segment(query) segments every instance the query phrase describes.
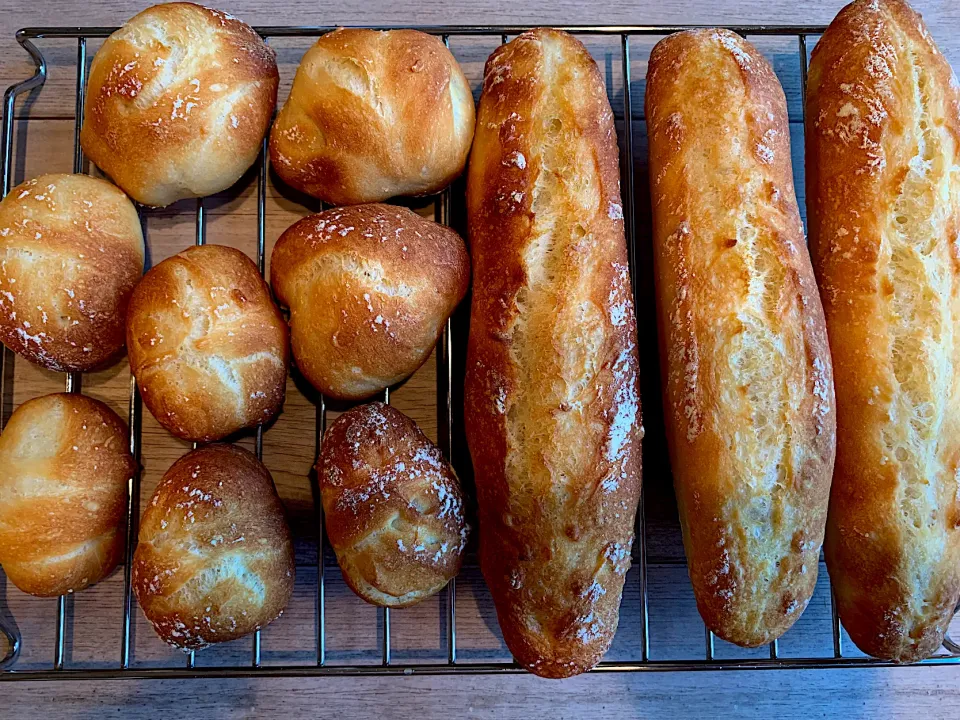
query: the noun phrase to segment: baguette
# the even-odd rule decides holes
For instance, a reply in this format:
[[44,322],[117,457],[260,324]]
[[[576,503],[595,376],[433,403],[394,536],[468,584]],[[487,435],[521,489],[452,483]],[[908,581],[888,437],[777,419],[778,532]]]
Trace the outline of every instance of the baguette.
[[786,102],[772,67],[750,43],[726,30],[701,30],[673,35],[658,43],[650,57],[646,101],[649,137],[654,246],[667,436],[689,571],[699,610],[708,628],[727,641],[751,648],[775,640],[794,623],[808,603],[816,582],[835,451],[835,415],[831,363],[822,311],[805,242],[792,179]]
[[629,567],[635,516],[640,494],[640,417],[636,331],[619,190],[618,153],[613,117],[599,70],[582,44],[566,33],[537,28],[500,47],[487,61],[476,136],[468,173],[468,220],[474,270],[474,288],[465,385],[466,433],[475,469],[479,511],[480,565],[493,596],[505,641],[519,663],[542,677],[564,677],[583,672],[597,663],[610,645],[616,629],[624,577]]
[[960,250],[956,241],[960,227],[960,91],[947,63],[927,33],[919,16],[905,2],[877,0],[850,4],[837,16],[814,50],[809,76],[807,104],[807,182],[811,244],[827,319],[837,376],[838,453],[824,550],[841,620],[858,648],[877,657],[904,663],[921,659],[938,650],[960,595],[960,331]]

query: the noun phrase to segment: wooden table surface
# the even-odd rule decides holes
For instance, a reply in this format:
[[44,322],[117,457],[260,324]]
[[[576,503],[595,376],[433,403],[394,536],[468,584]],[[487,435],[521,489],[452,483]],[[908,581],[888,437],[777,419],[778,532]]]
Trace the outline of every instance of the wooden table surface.
[[[0,684],[0,717],[102,717],[108,712],[152,718],[168,715],[240,716],[442,717],[713,717],[733,713],[749,717],[957,717],[960,712],[960,667],[898,669],[596,674],[556,683],[525,675],[439,677],[103,681]],[[843,3],[837,1],[759,0],[609,0],[603,3],[569,0],[470,2],[463,0],[279,0],[224,0],[218,6],[255,25],[483,24],[827,24]],[[266,432],[264,453],[297,534],[298,582],[290,612],[264,632],[264,663],[309,662],[314,652],[315,531],[308,473],[315,451],[315,405],[291,379],[284,416]],[[702,635],[683,566],[662,442],[656,368],[644,362],[645,490],[651,532],[651,631],[654,648],[670,646],[687,658],[702,653]],[[45,88],[17,105],[15,181],[43,172],[72,170],[76,42],[46,41],[42,45],[51,67]],[[34,67],[13,39],[17,27],[49,25],[117,25],[146,5],[142,0],[15,0],[0,12],[0,87],[30,76]],[[68,624],[67,665],[79,667],[115,667],[117,660],[122,572],[72,599]],[[382,628],[375,611],[349,595],[335,566],[328,568],[328,638],[332,662],[377,662]],[[0,571],[0,612],[14,617],[25,638],[21,669],[48,667],[52,661],[54,602],[29,598],[8,584]],[[256,182],[252,173],[237,188],[207,201],[207,240],[255,252]],[[476,659],[506,659],[477,569],[468,567],[461,581],[459,610],[474,611],[457,631],[464,652]],[[393,642],[401,661],[444,660],[443,598],[394,619]],[[652,39],[633,41],[632,86],[637,163],[637,234],[641,259],[649,236],[646,192],[645,133],[642,120],[643,76]],[[148,215],[149,261],[152,265],[193,241],[195,204],[187,202]],[[790,104],[798,193],[803,201],[799,69],[794,40],[759,41],[780,75]],[[393,395],[393,402],[420,422],[429,436],[437,437],[435,365],[432,360]],[[187,446],[171,438],[144,412],[142,498],[147,498],[161,475]],[[822,653],[829,638],[829,600],[823,582],[813,603],[783,644],[786,654]],[[960,4],[953,0],[916,0],[943,52],[960,68]],[[83,391],[106,401],[125,417],[130,374],[124,361],[84,379]],[[267,248],[285,227],[314,208],[271,181],[267,201]],[[14,371],[13,404],[62,388],[63,378],[18,361]],[[595,39],[587,43],[603,68],[615,109],[624,96],[617,41]],[[139,616],[134,636],[134,662],[145,667],[182,662],[155,638]],[[476,88],[493,41],[463,40],[452,48]],[[283,99],[308,40],[275,41],[281,70]],[[640,273],[640,346],[655,344],[649,277]],[[198,656],[198,665],[249,662],[249,642],[239,641]],[[633,575],[624,600],[624,618],[636,617],[639,596]],[[627,658],[636,648],[636,634],[628,631],[611,652]],[[720,647],[730,657],[751,657],[750,653]],[[960,621],[954,621],[954,637],[960,636]],[[429,216],[432,205],[417,208]]]

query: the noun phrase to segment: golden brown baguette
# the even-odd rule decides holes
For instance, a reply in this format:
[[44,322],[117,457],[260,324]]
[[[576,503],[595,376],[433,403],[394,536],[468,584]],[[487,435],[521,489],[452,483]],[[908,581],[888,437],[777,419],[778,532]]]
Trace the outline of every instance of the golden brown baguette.
[[838,450],[825,550],[841,620],[858,648],[872,655],[901,662],[916,661],[937,651],[960,595],[960,325],[960,252],[956,243],[960,226],[960,91],[947,63],[927,33],[919,16],[901,1],[854,2],[840,13],[815,48],[810,69],[807,102],[807,195],[812,249],[826,314],[837,378]]
[[792,182],[787,113],[784,94],[769,63],[752,45],[729,31],[713,29],[676,34],[661,41],[651,53],[646,97],[660,338],[667,434],[689,570],[700,613],[708,627],[725,640],[752,647],[777,639],[797,620],[812,595],[816,580],[835,451],[834,390],[825,327]]
[[563,678],[586,670],[598,662],[614,638],[625,572],[629,567],[635,515],[640,493],[640,418],[636,332],[619,191],[618,154],[613,118],[598,68],[582,44],[568,34],[536,28],[500,48],[488,59],[468,180],[469,231],[474,269],[474,289],[466,377],[466,432],[475,469],[479,507],[481,568],[492,592],[505,641],[517,660],[537,675]]

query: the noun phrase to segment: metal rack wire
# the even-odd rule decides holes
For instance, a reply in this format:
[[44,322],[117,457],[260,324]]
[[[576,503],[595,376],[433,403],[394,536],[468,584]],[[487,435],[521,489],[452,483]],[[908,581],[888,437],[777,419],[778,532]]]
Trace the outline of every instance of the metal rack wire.
[[[522,672],[515,663],[463,662],[457,656],[456,580],[448,585],[446,608],[446,663],[400,664],[393,662],[391,650],[391,620],[389,608],[382,610],[381,664],[377,665],[333,665],[327,663],[327,610],[324,536],[322,509],[316,502],[317,539],[316,632],[316,661],[307,665],[262,666],[260,631],[252,637],[250,665],[196,668],[192,652],[182,666],[133,668],[131,642],[133,607],[130,570],[139,518],[140,477],[136,474],[128,482],[122,630],[119,665],[112,669],[66,668],[64,657],[65,627],[69,597],[58,598],[54,655],[51,669],[18,671],[15,664],[22,640],[0,622],[0,632],[9,637],[9,654],[0,660],[0,680],[122,678],[176,678],[199,677],[449,674],[463,673],[482,674]],[[599,664],[597,672],[673,670],[781,669],[884,666],[889,662],[845,654],[842,631],[835,604],[831,603],[832,655],[822,657],[782,658],[777,641],[770,644],[768,658],[725,660],[716,657],[713,633],[705,631],[703,659],[671,660],[651,659],[647,583],[647,538],[643,505],[638,513],[636,558],[639,571],[639,658]],[[43,85],[47,76],[46,60],[33,39],[75,39],[77,43],[76,114],[74,141],[74,172],[83,172],[83,155],[79,140],[86,85],[87,39],[108,37],[117,27],[48,27],[21,29],[15,37],[36,64],[35,75],[5,90],[2,135],[2,192],[6,196],[12,185],[14,108],[18,97]],[[562,28],[575,34],[619,37],[620,43],[624,126],[622,172],[625,220],[634,297],[636,293],[636,220],[634,170],[633,109],[631,99],[631,38],[635,36],[661,36],[688,29],[694,26],[575,26]],[[448,321],[437,348],[439,446],[449,459],[454,447],[454,361],[453,325]],[[795,37],[800,60],[801,88],[806,87],[807,38],[823,33],[823,26],[733,26],[729,29],[744,35]],[[262,275],[265,267],[265,222],[268,166],[266,140],[260,151],[257,187],[257,264]],[[414,27],[438,36],[449,46],[450,36],[495,36],[503,42],[528,28],[523,26]],[[141,447],[142,407],[136,383],[131,376],[129,402],[130,450],[139,464]],[[270,26],[255,28],[266,39],[288,37],[316,37],[335,28]],[[960,664],[960,646],[948,637],[943,644],[946,651],[921,663],[925,665]],[[453,208],[449,189],[436,199],[436,217],[440,223],[451,225]],[[316,405],[316,443],[318,451],[327,425],[327,404],[321,396]],[[7,378],[13,354],[4,348],[0,370],[0,395],[5,401],[10,390]],[[196,245],[205,243],[204,201],[201,197],[196,204]],[[80,392],[81,376],[68,375],[65,382],[67,392]],[[256,455],[262,459],[263,428],[256,428]],[[6,401],[0,408],[0,428],[5,422]],[[384,392],[384,402],[390,402],[390,390]]]

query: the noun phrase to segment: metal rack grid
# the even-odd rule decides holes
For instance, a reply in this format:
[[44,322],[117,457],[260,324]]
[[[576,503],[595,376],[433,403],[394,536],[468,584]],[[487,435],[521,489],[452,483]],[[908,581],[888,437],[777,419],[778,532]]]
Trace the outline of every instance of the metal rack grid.
[[[124,572],[124,602],[119,665],[113,669],[70,669],[64,665],[65,596],[58,598],[54,655],[51,669],[16,671],[15,663],[22,639],[0,624],[0,631],[10,640],[10,653],[0,660],[0,680],[19,680],[276,676],[317,676],[516,673],[524,670],[513,662],[464,662],[457,659],[456,579],[447,587],[446,620],[446,663],[398,664],[391,660],[390,609],[382,609],[381,663],[377,665],[329,665],[326,656],[326,609],[323,510],[317,502],[316,663],[308,665],[262,666],[260,632],[253,635],[249,666],[195,668],[193,652],[181,667],[131,668],[131,627],[133,608],[130,572],[139,517],[139,474],[128,482],[127,527]],[[629,661],[601,662],[595,672],[757,669],[784,669],[888,666],[894,664],[872,658],[845,654],[842,631],[835,603],[831,601],[832,655],[798,658],[781,656],[776,640],[769,645],[769,657],[761,659],[720,659],[715,656],[713,633],[705,631],[703,660],[651,660],[647,588],[647,541],[642,499],[637,520],[636,558],[639,569],[640,623],[640,656]],[[36,64],[35,75],[5,90],[1,146],[2,156],[2,195],[9,193],[12,181],[14,107],[18,96],[43,85],[47,76],[46,60],[33,39],[77,39],[76,119],[74,139],[74,172],[82,172],[83,156],[79,141],[86,84],[87,39],[108,37],[116,27],[46,27],[21,29],[15,37]],[[691,29],[698,26],[583,26],[561,27],[572,34],[620,37],[624,128],[621,171],[626,229],[633,291],[636,299],[636,240],[634,182],[634,141],[632,127],[630,40],[632,36],[660,36]],[[449,319],[438,344],[438,396],[446,401],[438,406],[441,451],[450,459],[454,428],[453,393],[454,384],[452,328]],[[800,60],[801,88],[805,90],[808,58],[806,38],[823,34],[824,26],[765,25],[727,27],[740,35],[795,37]],[[523,25],[411,27],[438,36],[449,46],[450,36],[499,36],[501,42],[528,29]],[[265,265],[265,215],[267,172],[267,145],[264,139],[259,158],[257,197],[257,264],[262,275]],[[129,402],[130,450],[139,464],[142,426],[142,407],[136,383],[131,376]],[[316,37],[336,28],[315,26],[267,26],[254,28],[263,38]],[[943,652],[919,664],[960,666],[960,646],[947,636]],[[435,201],[436,218],[443,224],[451,224],[451,194],[448,188]],[[4,348],[0,370],[0,397],[5,399],[9,390],[7,377],[14,355]],[[316,440],[318,449],[326,428],[327,406],[322,395],[316,406]],[[201,197],[196,204],[196,245],[205,243],[204,201]],[[65,380],[66,392],[80,392],[81,376],[70,373]],[[263,430],[256,428],[256,455],[262,459]],[[0,407],[0,428],[5,424],[5,404]],[[386,390],[383,401],[389,402],[390,390]],[[400,29],[396,25],[373,29]]]

